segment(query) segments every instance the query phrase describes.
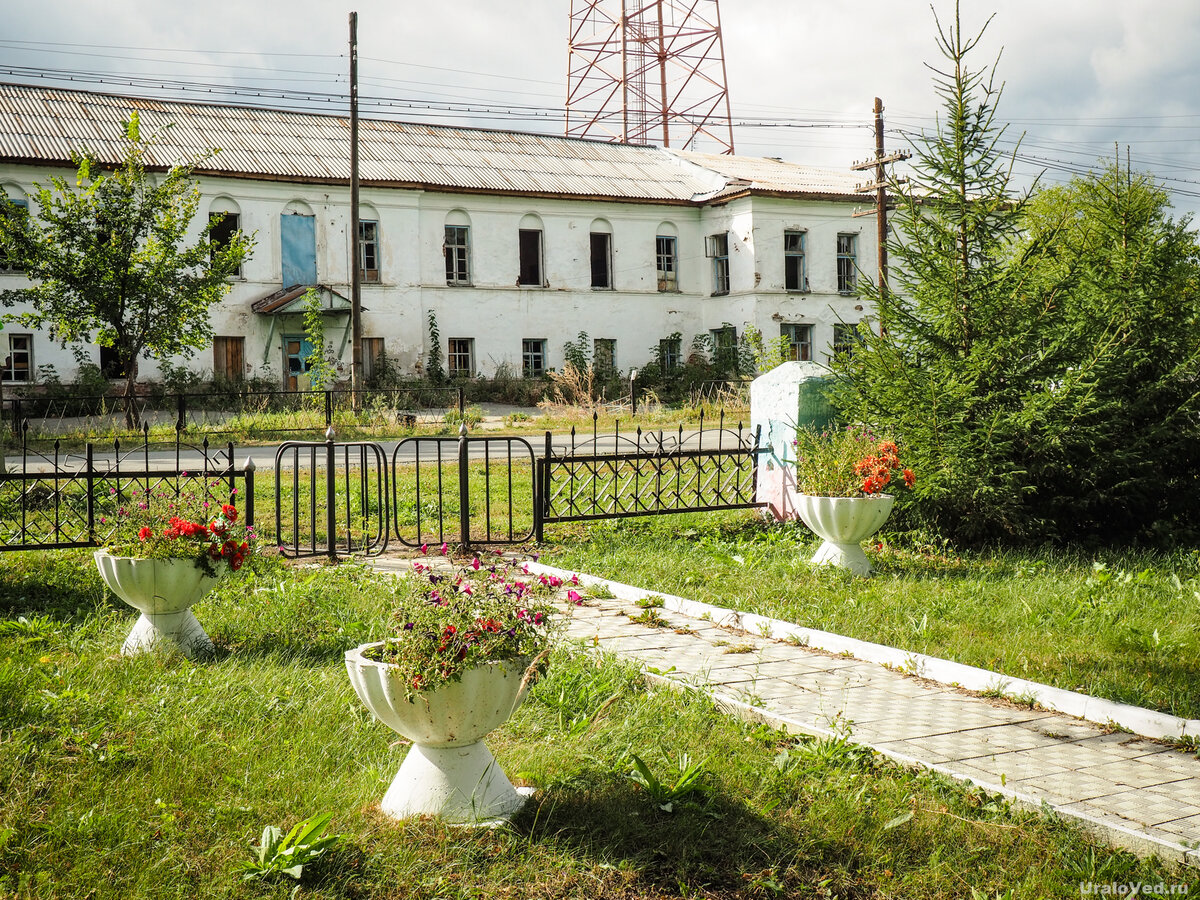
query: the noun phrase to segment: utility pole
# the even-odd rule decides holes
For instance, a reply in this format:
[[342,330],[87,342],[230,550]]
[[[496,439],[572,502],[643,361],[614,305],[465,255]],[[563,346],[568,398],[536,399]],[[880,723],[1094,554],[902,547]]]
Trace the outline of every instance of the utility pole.
[[910,158],[911,154],[904,150],[889,155],[885,151],[883,109],[883,101],[877,96],[874,100],[875,155],[873,159],[851,165],[852,170],[861,171],[874,169],[874,183],[856,186],[857,193],[875,193],[875,211],[855,212],[854,216],[875,215],[877,222],[877,240],[878,284],[881,295],[887,294],[887,239],[888,235],[887,210],[892,207],[887,192],[887,165]]
[[360,236],[358,108],[357,35],[357,12],[349,12],[350,45],[350,145],[351,243],[351,327],[352,361],[351,371],[352,405],[357,411],[360,403],[359,391],[364,388],[362,346],[360,247]]

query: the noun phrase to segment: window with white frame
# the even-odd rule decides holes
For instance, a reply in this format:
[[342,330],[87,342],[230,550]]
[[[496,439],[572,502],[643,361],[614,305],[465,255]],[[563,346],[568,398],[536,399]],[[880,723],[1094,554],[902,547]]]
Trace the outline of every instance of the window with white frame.
[[706,250],[708,256],[712,259],[713,283],[712,295],[719,295],[728,294],[730,287],[728,237],[727,231],[708,236]]
[[358,262],[361,281],[367,283],[378,283],[380,279],[379,227],[377,221],[367,220],[359,220]]
[[801,292],[809,290],[806,254],[806,233],[801,230],[787,230],[784,235],[785,290]]
[[594,289],[609,289],[613,287],[612,273],[611,234],[603,232],[591,232],[590,239],[591,286]]
[[519,229],[519,285],[523,287],[529,286],[540,287],[544,285],[543,274],[543,231],[534,229]]
[[659,360],[662,374],[667,375],[676,371],[682,365],[682,338],[677,336],[659,339]]
[[855,292],[856,288],[857,268],[857,234],[838,234],[837,239],[837,289],[839,293],[849,294]]
[[474,338],[450,338],[448,344],[448,372],[451,376],[472,377],[474,373]]
[[[0,215],[7,216],[23,216],[28,214],[28,202],[23,198],[4,197],[3,189],[0,189],[0,198],[7,199],[7,204],[0,202]],[[21,270],[17,262],[0,246],[0,272],[17,272]]]
[[522,339],[522,372],[525,377],[537,377],[546,373],[546,357],[547,339]]
[[604,379],[614,378],[617,372],[616,339],[606,338],[595,338],[593,346],[593,367],[597,376]]
[[446,273],[446,284],[451,285],[465,285],[471,283],[469,260],[469,226],[463,225],[445,225],[444,249]]
[[810,324],[802,324],[782,323],[781,328],[781,335],[787,342],[787,359],[794,361],[812,361],[813,341],[814,326]]
[[32,335],[24,334],[8,333],[7,338],[7,355],[4,361],[3,372],[3,380],[11,382],[31,382],[33,370],[32,350],[33,340]]
[[678,290],[678,270],[677,237],[668,235],[657,235],[656,240],[657,289],[661,292],[674,292]]

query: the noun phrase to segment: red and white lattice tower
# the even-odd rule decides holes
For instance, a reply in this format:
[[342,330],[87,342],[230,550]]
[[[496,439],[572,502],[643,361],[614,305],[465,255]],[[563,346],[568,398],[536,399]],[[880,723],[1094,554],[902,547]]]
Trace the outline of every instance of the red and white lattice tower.
[[717,0],[571,0],[566,117],[567,136],[605,137],[636,144],[656,143],[666,147],[733,153],[733,135]]

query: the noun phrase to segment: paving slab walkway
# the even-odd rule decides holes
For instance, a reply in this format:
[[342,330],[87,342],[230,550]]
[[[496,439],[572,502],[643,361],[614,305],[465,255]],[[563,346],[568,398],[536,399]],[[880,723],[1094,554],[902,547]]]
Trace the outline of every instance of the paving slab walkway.
[[[1028,805],[1046,807],[1075,820],[1110,843],[1200,868],[1200,756],[1158,741],[1107,729],[1063,714],[1024,707],[906,675],[871,662],[826,653],[727,628],[679,612],[656,609],[665,624],[655,628],[631,621],[644,611],[629,600],[588,598],[583,606],[572,606],[568,636],[641,665],[652,679],[706,692],[730,712],[793,732],[821,735],[841,735],[904,764],[920,765]],[[411,567],[411,560],[386,558],[375,561],[380,570],[400,572]]]

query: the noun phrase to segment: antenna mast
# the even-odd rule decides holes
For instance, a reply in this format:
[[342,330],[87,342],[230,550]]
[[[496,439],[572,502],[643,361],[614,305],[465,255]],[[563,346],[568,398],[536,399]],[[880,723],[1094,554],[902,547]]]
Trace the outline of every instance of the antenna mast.
[[730,154],[734,152],[731,115],[722,42],[718,0],[571,0],[566,115],[566,136],[604,138],[636,144],[660,143],[664,146]]

